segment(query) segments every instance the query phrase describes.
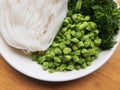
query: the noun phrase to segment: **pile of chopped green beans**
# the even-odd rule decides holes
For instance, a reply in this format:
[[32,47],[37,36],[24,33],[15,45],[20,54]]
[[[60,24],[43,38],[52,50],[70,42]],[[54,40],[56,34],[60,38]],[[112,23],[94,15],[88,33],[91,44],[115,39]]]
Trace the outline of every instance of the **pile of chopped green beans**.
[[64,20],[63,24],[60,30],[53,43],[46,52],[36,52],[32,53],[32,60],[37,61],[37,63],[42,65],[43,66],[43,70],[49,70],[50,73],[52,73],[56,71],[64,72],[65,71],[70,71],[75,69],[78,70],[86,68],[86,67],[91,65],[92,61],[98,56],[100,51],[99,47],[101,43],[101,39],[98,37],[99,31],[97,28],[97,27],[96,23],[90,21],[90,17],[88,16],[84,16],[81,14],[74,14],[70,16],[67,16]]

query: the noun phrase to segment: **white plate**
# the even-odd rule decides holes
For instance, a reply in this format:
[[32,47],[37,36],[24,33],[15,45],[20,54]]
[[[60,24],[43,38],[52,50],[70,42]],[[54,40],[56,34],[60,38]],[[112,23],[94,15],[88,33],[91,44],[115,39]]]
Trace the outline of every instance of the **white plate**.
[[49,81],[58,82],[63,81],[67,81],[77,79],[87,75],[93,72],[102,66],[105,62],[109,60],[109,59],[112,55],[117,47],[118,44],[120,39],[120,31],[119,33],[115,38],[115,39],[117,42],[117,43],[111,50],[103,51],[102,51],[97,59],[93,62],[91,66],[90,66],[85,69],[84,69],[77,71],[76,70],[64,73],[65,72],[58,72],[51,74],[47,71],[43,71],[41,65],[39,65],[35,62],[30,59],[30,57],[24,54],[23,53],[23,52],[10,47],[0,38],[0,52],[1,54],[8,63],[17,70],[22,73],[30,77],[40,80]]
[[[9,64],[14,68],[20,72],[28,76],[39,80],[48,81],[56,82],[67,81],[77,79],[87,75],[93,72],[99,68],[104,64],[106,63],[104,62],[107,62],[114,52],[117,47],[120,40],[120,30],[117,36],[116,34],[115,41],[117,41],[117,42],[111,50],[103,51],[102,51],[97,59],[93,62],[91,66],[90,66],[85,69],[84,69],[77,71],[76,70],[64,73],[65,72],[58,72],[51,74],[47,71],[43,71],[41,65],[40,65],[35,62],[33,62],[29,56],[24,54],[23,52],[10,47],[1,39],[1,36],[0,38],[0,53]],[[113,0],[115,1],[117,0]]]

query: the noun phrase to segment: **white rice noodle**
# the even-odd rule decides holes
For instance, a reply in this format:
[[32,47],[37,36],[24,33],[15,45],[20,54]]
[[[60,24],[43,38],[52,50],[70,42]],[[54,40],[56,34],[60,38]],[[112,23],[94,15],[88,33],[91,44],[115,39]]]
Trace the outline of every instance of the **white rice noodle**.
[[6,42],[9,45],[16,48],[29,51],[45,51],[52,43],[55,37],[61,26],[63,21],[66,16],[67,8],[67,0],[0,0],[0,33],[2,37]]

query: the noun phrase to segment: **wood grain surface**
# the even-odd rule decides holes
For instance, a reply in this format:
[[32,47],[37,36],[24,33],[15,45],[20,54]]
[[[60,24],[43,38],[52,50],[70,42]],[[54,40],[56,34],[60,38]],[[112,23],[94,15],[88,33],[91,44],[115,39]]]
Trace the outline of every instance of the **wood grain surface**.
[[120,0],[117,0],[119,5],[120,7]]
[[14,69],[0,56],[0,90],[120,90],[120,43],[119,45],[115,52],[109,60],[105,65],[95,72],[85,77],[75,80],[67,82],[61,82],[57,83],[49,82],[45,82],[33,79],[26,76],[20,73]]

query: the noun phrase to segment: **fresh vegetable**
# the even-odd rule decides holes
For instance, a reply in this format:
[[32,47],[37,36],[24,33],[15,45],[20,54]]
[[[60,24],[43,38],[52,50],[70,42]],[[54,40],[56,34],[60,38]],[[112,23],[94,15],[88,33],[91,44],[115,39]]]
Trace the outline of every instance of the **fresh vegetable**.
[[112,0],[69,0],[69,12],[73,13],[77,11],[77,13],[82,13],[84,15],[88,15],[90,16],[92,21],[93,21],[97,24],[99,32],[99,36],[102,40],[102,44],[100,45],[101,49],[105,50],[108,49],[112,48],[115,43],[114,39],[113,38],[117,33],[120,27],[120,8],[117,8],[117,4]]
[[[66,17],[63,22],[63,24],[59,32],[50,48],[44,53],[42,54],[38,52],[32,54],[32,57],[34,61],[35,59],[40,64],[42,64],[44,70],[49,70],[50,73],[54,73],[56,71],[70,71],[75,69],[78,70],[83,69],[90,65],[91,65],[92,61],[98,56],[100,51],[99,47],[102,41],[99,37],[98,35],[99,33],[99,29],[98,31],[96,23],[90,21],[90,17],[89,16],[85,16],[81,14],[74,13],[71,17]],[[36,53],[36,57],[35,55]]]
[[85,69],[86,67],[91,65],[93,60],[95,60],[99,54],[100,53],[100,49],[103,49],[104,50],[112,48],[115,43],[115,42],[113,39],[113,37],[117,34],[118,28],[119,30],[120,9],[118,9],[115,3],[111,0],[68,0],[68,9],[67,16],[64,20],[61,28],[53,43],[49,49],[45,52],[42,55],[40,52],[36,52],[32,54],[32,59],[40,64],[42,64],[44,70],[49,70],[50,73],[54,73],[56,71],[70,71],[76,69],[76,70]]

